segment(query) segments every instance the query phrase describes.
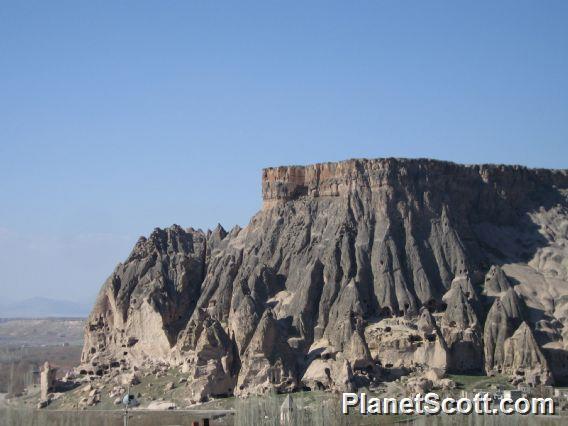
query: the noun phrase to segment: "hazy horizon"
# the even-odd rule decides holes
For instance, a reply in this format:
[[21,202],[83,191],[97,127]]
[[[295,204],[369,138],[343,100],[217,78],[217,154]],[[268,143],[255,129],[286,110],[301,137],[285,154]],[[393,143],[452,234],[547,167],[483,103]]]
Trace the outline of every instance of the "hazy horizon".
[[84,303],[92,300],[117,263],[124,260],[139,236],[171,224],[206,229],[221,223],[227,230],[236,224],[244,226],[261,205],[260,180],[263,167],[378,157],[432,158],[463,163],[521,164],[530,167],[567,168],[568,148],[568,3],[562,1],[444,2],[412,3],[365,1],[355,4],[333,1],[302,4],[244,1],[237,4],[120,2],[90,4],[31,2],[7,2],[0,11],[0,187],[0,287],[6,300],[13,301],[38,296]]

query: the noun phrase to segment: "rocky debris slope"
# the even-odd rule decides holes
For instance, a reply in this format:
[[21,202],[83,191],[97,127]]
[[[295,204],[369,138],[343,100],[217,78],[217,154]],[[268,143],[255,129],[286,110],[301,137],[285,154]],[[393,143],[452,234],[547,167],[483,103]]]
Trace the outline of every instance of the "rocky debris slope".
[[372,385],[386,375],[426,367],[455,372],[479,371],[529,377],[536,383],[568,376],[568,262],[568,172],[495,165],[466,166],[431,160],[377,159],[264,169],[262,179],[263,207],[244,229],[204,231],[174,227],[155,230],[148,239],[142,237],[127,260],[119,265],[103,286],[86,328],[82,370],[103,376],[113,369],[129,369],[155,360],[182,367],[190,374],[190,386],[197,401],[216,395],[261,393],[273,389],[284,393],[301,387],[343,389]]

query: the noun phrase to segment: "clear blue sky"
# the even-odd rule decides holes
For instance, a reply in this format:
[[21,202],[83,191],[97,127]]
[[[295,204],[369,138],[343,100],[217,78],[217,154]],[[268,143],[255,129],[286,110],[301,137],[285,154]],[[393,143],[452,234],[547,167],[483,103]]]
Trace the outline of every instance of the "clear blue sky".
[[123,260],[136,238],[158,226],[179,225],[201,227],[245,225],[260,205],[260,173],[261,167],[338,160],[355,157],[429,157],[468,163],[521,163],[529,166],[567,168],[568,151],[568,1],[254,1],[2,1],[0,5],[0,284],[3,293],[15,299],[33,294],[48,296],[62,293],[73,301],[91,297],[118,261]]

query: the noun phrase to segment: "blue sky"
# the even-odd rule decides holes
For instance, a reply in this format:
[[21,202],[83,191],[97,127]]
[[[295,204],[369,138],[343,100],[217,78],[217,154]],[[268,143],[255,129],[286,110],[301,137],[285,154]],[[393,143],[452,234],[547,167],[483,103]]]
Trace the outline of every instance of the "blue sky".
[[0,7],[0,288],[12,298],[61,294],[74,301],[91,298],[118,261],[123,260],[138,236],[172,223],[197,227],[245,225],[260,205],[260,169],[266,166],[300,164],[360,157],[429,157],[467,163],[515,163],[539,167],[567,168],[568,151],[568,1],[254,1],[1,1]]

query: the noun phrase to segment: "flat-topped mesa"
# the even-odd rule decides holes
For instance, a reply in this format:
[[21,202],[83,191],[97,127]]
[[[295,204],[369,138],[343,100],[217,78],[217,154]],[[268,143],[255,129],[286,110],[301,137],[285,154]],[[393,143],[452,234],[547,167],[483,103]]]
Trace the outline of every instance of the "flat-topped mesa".
[[[155,363],[181,368],[187,376],[189,397],[195,402],[214,396],[293,391],[307,387],[334,390],[368,387],[381,380],[383,369],[401,371],[429,367],[452,372],[501,372],[524,382],[528,376],[547,384],[551,372],[558,381],[568,379],[568,344],[564,330],[568,330],[568,234],[568,171],[497,165],[462,165],[432,159],[368,159],[264,169],[262,179],[264,207],[244,229],[236,227],[228,233],[221,227],[206,233],[176,226],[156,230],[147,238],[142,238],[126,261],[118,266],[103,286],[87,324],[81,368],[95,379],[106,380],[136,367],[141,375],[154,375]],[[524,340],[532,344],[519,352]]]
[[568,170],[533,169],[514,165],[462,165],[450,162],[426,159],[413,159],[383,158],[381,159],[354,159],[338,162],[319,163],[303,166],[283,166],[262,169],[262,192],[264,207],[269,207],[278,203],[296,199],[302,196],[321,197],[330,196],[334,197],[346,195],[353,191],[367,190],[374,191],[383,186],[388,185],[420,184],[432,187],[437,185],[440,190],[449,186],[464,189],[463,185],[476,185],[491,183],[508,191],[512,197],[517,197],[519,191],[524,192],[542,185],[553,185],[563,189],[568,187]]

